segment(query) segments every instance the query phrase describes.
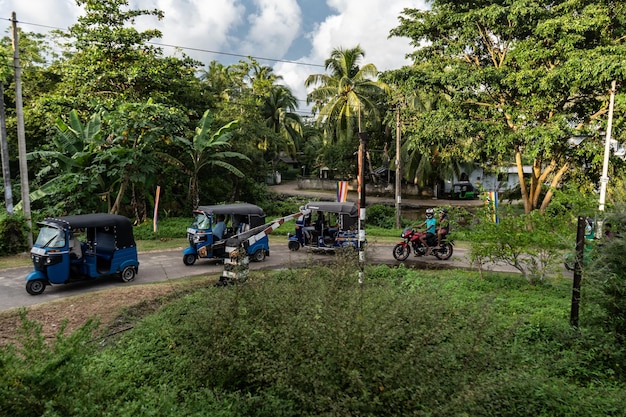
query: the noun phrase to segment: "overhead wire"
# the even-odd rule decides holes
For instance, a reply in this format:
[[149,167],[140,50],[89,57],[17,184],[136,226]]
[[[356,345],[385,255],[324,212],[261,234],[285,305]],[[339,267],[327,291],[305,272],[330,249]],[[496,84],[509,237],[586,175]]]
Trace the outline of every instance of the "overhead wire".
[[[284,63],[296,65],[325,68],[325,65],[275,58],[260,57],[258,56],[241,54],[230,52],[217,51],[201,48],[190,47],[149,41],[145,43],[160,47],[166,47],[184,50],[220,55],[243,58],[252,58],[256,60]],[[63,32],[67,32],[67,30],[59,27],[35,23],[16,20],[16,24],[18,24],[39,27]],[[13,22],[13,20],[9,18],[0,18],[0,20],[5,20],[9,22]],[[296,99],[297,101],[306,103],[308,100]],[[296,113],[311,114],[310,112],[302,112],[296,111]]]

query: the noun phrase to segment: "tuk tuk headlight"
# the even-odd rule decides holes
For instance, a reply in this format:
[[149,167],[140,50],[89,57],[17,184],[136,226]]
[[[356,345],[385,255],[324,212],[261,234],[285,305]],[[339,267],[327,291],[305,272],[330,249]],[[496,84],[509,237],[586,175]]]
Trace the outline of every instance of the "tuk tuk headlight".
[[50,256],[46,257],[45,261],[45,265],[49,266],[52,265],[58,264],[62,262],[62,256],[60,255],[53,255],[55,256]]

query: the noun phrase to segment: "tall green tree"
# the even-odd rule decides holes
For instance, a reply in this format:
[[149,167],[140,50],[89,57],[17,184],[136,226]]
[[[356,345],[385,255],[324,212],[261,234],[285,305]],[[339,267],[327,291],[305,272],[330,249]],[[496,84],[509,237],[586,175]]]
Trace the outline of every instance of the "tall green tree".
[[109,212],[116,214],[132,211],[138,223],[146,221],[148,200],[153,193],[159,179],[167,180],[159,175],[162,170],[162,164],[159,155],[172,141],[175,136],[183,131],[187,123],[186,115],[178,109],[149,101],[145,103],[124,103],[114,110],[104,113],[103,118],[107,124],[108,136],[98,151],[94,163],[106,168],[109,187],[109,194],[113,197]]
[[329,73],[310,75],[305,81],[305,86],[314,89],[307,95],[307,103],[313,103],[313,112],[318,114],[318,121],[325,127],[329,139],[333,141],[350,141],[354,136],[355,132],[362,131],[366,123],[377,125],[381,122],[378,106],[388,89],[387,85],[377,80],[378,72],[374,64],[368,63],[361,65],[361,61],[366,54],[360,46],[348,49],[337,48],[333,50],[330,57],[325,61],[325,68]]
[[[416,135],[424,141],[454,138],[458,149],[465,149],[465,154],[476,160],[498,165],[514,162],[517,167],[525,210],[546,209],[556,187],[560,186],[582,148],[573,146],[569,139],[574,135],[584,135],[587,142],[601,142],[608,108],[608,92],[612,79],[622,84],[626,70],[626,52],[624,43],[626,7],[613,1],[559,0],[547,4],[517,0],[482,1],[469,3],[450,0],[434,0],[430,10],[405,9],[400,19],[400,26],[391,31],[392,36],[409,37],[416,50],[411,54],[415,64],[409,69],[420,86],[443,92],[451,97],[449,104],[421,120],[426,129],[415,129]],[[533,167],[529,182],[523,172],[525,164]]]
[[78,21],[66,30],[55,32],[57,41],[62,49],[62,56],[46,68],[57,76],[54,87],[37,102],[44,103],[48,112],[64,114],[69,108],[90,114],[101,109],[112,110],[125,102],[145,103],[148,99],[170,106],[196,111],[206,105],[201,103],[203,90],[195,74],[201,64],[183,55],[181,58],[163,56],[163,50],[149,43],[161,38],[161,31],[154,29],[139,31],[134,23],[139,18],[152,18],[159,20],[164,18],[163,12],[157,9],[133,9],[127,0],[75,0],[76,4],[84,9],[84,14],[78,17]]

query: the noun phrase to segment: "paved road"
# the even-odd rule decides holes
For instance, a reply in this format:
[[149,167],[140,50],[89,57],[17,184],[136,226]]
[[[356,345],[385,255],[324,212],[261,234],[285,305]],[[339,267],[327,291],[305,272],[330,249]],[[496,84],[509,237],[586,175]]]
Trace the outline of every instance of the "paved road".
[[[185,266],[182,261],[182,249],[139,253],[139,273],[133,283],[123,283],[116,277],[99,278],[90,282],[81,282],[62,285],[48,286],[43,294],[36,296],[29,295],[25,289],[25,276],[32,271],[32,267],[23,267],[0,270],[0,311],[17,307],[34,305],[61,299],[67,297],[101,290],[115,286],[128,285],[137,285],[202,275],[213,275],[217,277],[222,273],[223,265],[213,260],[199,260],[192,266]],[[271,255],[263,262],[250,264],[252,270],[263,269],[276,269],[302,266],[312,262],[330,262],[334,257],[330,255],[318,254],[302,249],[296,252],[289,251],[286,243],[271,245]],[[441,261],[432,256],[421,258],[410,257],[404,263],[408,266],[423,268],[452,267],[465,267],[467,263],[464,258],[466,251],[455,249],[453,257],[446,261]],[[366,262],[370,264],[400,265],[392,256],[393,244],[370,244],[366,252]]]

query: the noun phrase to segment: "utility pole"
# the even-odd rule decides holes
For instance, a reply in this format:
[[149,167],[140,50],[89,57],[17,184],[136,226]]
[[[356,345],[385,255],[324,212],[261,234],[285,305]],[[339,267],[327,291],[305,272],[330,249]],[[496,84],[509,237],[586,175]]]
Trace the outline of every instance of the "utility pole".
[[401,178],[402,174],[401,167],[401,137],[400,114],[400,106],[399,103],[397,107],[396,118],[396,161],[395,184],[395,200],[396,222],[396,228],[401,228]]
[[[613,79],[611,86],[608,118],[606,132],[605,144],[604,157],[600,188],[599,211],[604,211],[605,207],[606,190],[609,179],[608,174],[608,167],[609,161],[612,130],[612,124],[616,87],[616,81]],[[603,233],[602,229],[603,223],[603,219],[598,219],[597,230],[596,236],[602,237]]]
[[359,277],[358,281],[361,285],[364,281],[365,255],[365,250],[366,234],[365,230],[366,208],[366,184],[364,170],[365,172],[365,161],[366,145],[368,138],[367,132],[358,132],[360,142],[358,156],[358,164],[359,170],[358,177],[359,202],[358,206],[359,212],[358,224],[359,266]]
[[15,95],[17,122],[17,133],[19,156],[19,161],[21,184],[21,190],[23,214],[28,228],[28,244],[30,248],[33,244],[32,225],[30,203],[30,197],[28,173],[26,155],[26,150],[22,96],[21,75],[21,66],[19,56],[18,35],[16,13],[12,11],[13,56],[16,91]]
[[6,119],[4,97],[4,88],[2,80],[0,80],[0,127],[1,155],[5,202],[6,210],[9,215],[13,215],[13,204],[11,183],[9,161],[6,126]]

